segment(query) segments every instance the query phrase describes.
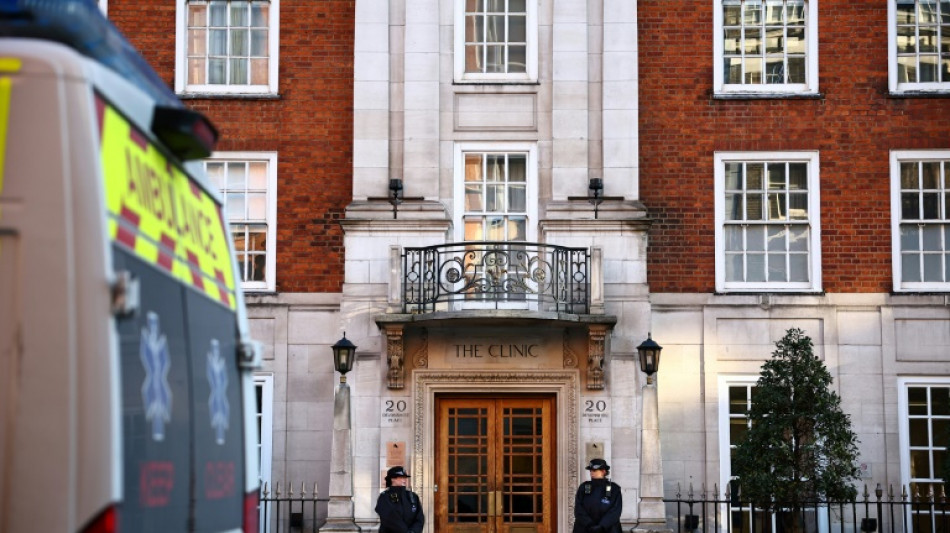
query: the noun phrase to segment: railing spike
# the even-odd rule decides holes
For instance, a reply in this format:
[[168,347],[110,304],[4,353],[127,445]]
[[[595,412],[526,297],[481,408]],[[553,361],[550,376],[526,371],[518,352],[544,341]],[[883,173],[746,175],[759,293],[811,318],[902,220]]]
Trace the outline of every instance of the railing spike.
[[262,493],[265,499],[266,499],[269,494],[268,489],[268,482],[265,481],[263,484]]
[[301,481],[300,492],[300,499],[302,500],[306,498],[306,494],[305,483]]
[[276,497],[279,498],[281,497],[281,486],[279,480],[276,485]]
[[691,501],[692,500],[694,495],[693,484],[694,483],[690,482],[689,487],[688,493],[688,497]]
[[870,495],[867,484],[864,484],[864,498],[866,502],[868,500]]
[[313,491],[313,499],[315,502],[318,498],[318,487],[317,482],[314,482]]

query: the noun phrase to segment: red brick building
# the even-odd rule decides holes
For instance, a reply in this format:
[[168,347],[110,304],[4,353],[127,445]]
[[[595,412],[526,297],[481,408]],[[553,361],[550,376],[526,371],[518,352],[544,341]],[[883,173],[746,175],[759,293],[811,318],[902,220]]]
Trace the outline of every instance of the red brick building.
[[638,1],[640,194],[652,221],[649,237],[648,264],[653,337],[666,347],[664,365],[674,376],[659,374],[666,494],[688,484],[724,487],[731,475],[729,451],[736,443],[762,361],[787,329],[799,326],[814,340],[816,353],[825,362],[859,439],[864,485],[908,484],[924,493],[940,475],[930,461],[946,453],[940,438],[916,432],[942,422],[948,411],[933,404],[946,402],[950,388],[950,317],[946,305],[950,282],[948,234],[950,164],[950,3],[907,0],[860,2],[832,0],[689,0],[682,2]]

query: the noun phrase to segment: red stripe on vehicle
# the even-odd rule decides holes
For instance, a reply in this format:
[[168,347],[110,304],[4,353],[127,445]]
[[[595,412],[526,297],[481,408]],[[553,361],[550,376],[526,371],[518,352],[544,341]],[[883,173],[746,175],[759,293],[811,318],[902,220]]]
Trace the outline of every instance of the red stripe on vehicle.
[[140,222],[140,218],[141,218],[139,214],[129,209],[127,205],[123,205],[121,208],[120,215],[122,219],[128,222],[137,228],[139,227]]
[[121,243],[134,250],[136,241],[136,234],[132,231],[125,227],[120,223],[118,224],[116,240]]
[[95,101],[96,111],[98,123],[98,129],[100,149],[104,138],[103,134],[104,124],[104,115],[106,106],[105,102],[99,94],[95,94]]
[[148,144],[147,138],[134,127],[130,127],[129,134],[130,140],[140,147],[143,151],[147,150]]
[[192,284],[199,289],[204,290],[204,284],[203,277],[198,269],[191,269],[192,280]]

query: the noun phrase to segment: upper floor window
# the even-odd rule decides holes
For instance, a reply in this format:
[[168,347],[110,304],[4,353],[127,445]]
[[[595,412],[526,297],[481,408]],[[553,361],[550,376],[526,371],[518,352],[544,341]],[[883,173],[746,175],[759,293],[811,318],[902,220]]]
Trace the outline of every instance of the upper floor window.
[[785,152],[767,153],[745,152],[724,153],[715,154],[716,270],[716,290],[722,292],[737,291],[812,292],[821,290],[820,274],[819,161],[818,152]]
[[219,94],[271,94],[277,92],[278,8],[279,0],[186,0],[178,9],[176,76],[176,91],[180,93]]
[[456,212],[460,214],[456,228],[456,241],[521,241],[534,240],[536,233],[536,193],[535,148],[533,144],[516,146],[509,144],[499,145],[472,144],[457,147]]
[[240,152],[216,152],[204,162],[209,182],[221,191],[224,203],[224,211],[229,223],[244,290],[275,291],[276,255],[275,245],[276,235],[276,154],[271,152],[254,153]]
[[889,0],[888,5],[889,31],[888,49],[889,53],[889,89],[893,92],[920,91],[928,92],[937,91],[950,91],[950,0]]
[[456,0],[455,63],[455,77],[457,81],[525,82],[537,80],[537,2],[525,0]]
[[817,13],[817,0],[716,0],[714,19],[714,52],[715,56],[714,85],[716,94],[736,93],[741,94],[814,94],[818,92]]
[[891,155],[892,224],[894,291],[950,291],[950,151],[893,151]]

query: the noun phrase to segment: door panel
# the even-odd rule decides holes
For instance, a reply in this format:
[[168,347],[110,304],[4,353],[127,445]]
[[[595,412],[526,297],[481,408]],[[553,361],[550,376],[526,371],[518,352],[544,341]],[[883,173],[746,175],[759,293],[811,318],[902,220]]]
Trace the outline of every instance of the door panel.
[[556,519],[553,498],[556,488],[554,450],[554,397],[447,397],[438,399],[437,443],[437,479],[439,490],[436,494],[436,521],[439,530],[451,533],[549,533],[554,531]]

